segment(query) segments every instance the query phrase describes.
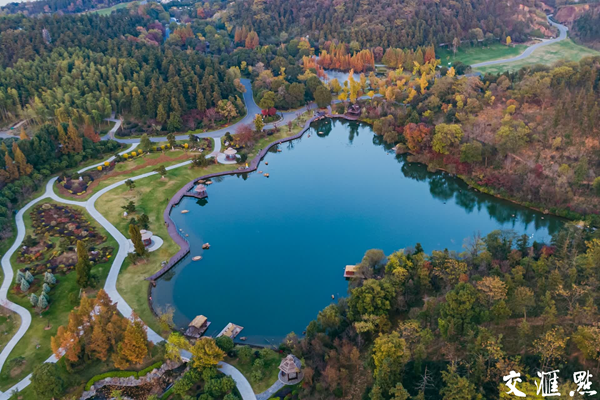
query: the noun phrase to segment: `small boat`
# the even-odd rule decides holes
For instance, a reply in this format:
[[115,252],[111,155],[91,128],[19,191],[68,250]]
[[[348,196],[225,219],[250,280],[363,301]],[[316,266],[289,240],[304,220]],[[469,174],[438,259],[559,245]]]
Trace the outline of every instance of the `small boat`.
[[324,132],[323,131],[319,131],[318,134],[324,134]]
[[242,341],[246,341],[246,337],[240,337],[241,342]]
[[264,174],[265,177],[269,177],[269,174],[267,173]]
[[208,243],[204,243],[202,246],[202,249],[208,249],[210,248],[210,244],[207,242]]
[[332,293],[331,298],[334,299],[335,299],[335,297]]
[[189,235],[190,234],[185,234],[185,237],[188,237]]
[[282,150],[281,149],[277,149],[277,152],[282,152]]
[[262,174],[264,172],[261,170],[257,173]]
[[182,210],[181,213],[184,214],[189,213],[189,210]]
[[265,162],[265,165],[268,165],[268,162]]
[[193,261],[197,261],[202,259],[202,257],[200,256],[196,256],[192,258]]
[[208,181],[204,184],[209,185],[213,184],[212,183],[212,181]]

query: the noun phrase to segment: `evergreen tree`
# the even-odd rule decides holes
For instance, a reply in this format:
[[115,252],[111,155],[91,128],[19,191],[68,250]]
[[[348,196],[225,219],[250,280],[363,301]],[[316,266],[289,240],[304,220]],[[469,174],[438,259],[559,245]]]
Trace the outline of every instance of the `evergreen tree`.
[[160,103],[157,110],[157,118],[156,116],[157,121],[161,123],[165,123],[167,120],[167,114],[164,107],[162,103]]
[[43,294],[39,296],[37,306],[40,310],[45,310],[48,306],[49,305],[47,296],[45,293],[41,293]]
[[45,293],[49,293],[51,290],[50,286],[46,283],[44,283],[43,286],[43,290]]
[[16,280],[17,284],[19,284],[25,279],[25,275],[20,269],[17,273]]
[[13,154],[15,158],[14,160],[19,172],[19,176],[26,176],[30,175],[33,170],[33,166],[28,163],[25,156],[17,144],[17,142],[13,142],[12,151],[13,149]]
[[206,110],[206,101],[204,96],[201,90],[199,85],[197,85],[196,88],[196,96],[197,96],[196,100],[196,104],[197,110],[201,112],[205,112]]
[[141,138],[140,141],[140,148],[145,152],[149,151],[151,147],[151,142],[147,134],[145,133],[144,133]]
[[67,154],[71,152],[71,146],[63,127],[61,123],[57,123],[58,136],[59,142],[61,146],[61,151],[63,154]]
[[29,282],[27,283],[32,283],[34,280],[34,278],[30,271],[26,271],[25,275],[25,279]]
[[120,343],[121,355],[127,359],[130,362],[134,364],[141,364],[148,353],[148,342],[146,328],[134,312],[131,319],[128,323],[127,329],[125,331],[122,342]]
[[20,286],[21,292],[25,293],[29,290],[30,286],[29,282],[26,279],[22,279],[21,282]]
[[138,226],[130,223],[129,228],[129,232],[130,238],[132,241],[134,245],[135,252],[140,256],[144,256],[146,252],[145,246],[144,246],[141,235],[140,230]]
[[77,275],[77,282],[80,287],[84,288],[88,286],[90,282],[91,272],[91,264],[89,260],[89,255],[86,247],[83,241],[77,241],[77,253],[78,261],[75,268]]
[[48,284],[56,284],[56,279],[54,275],[51,271],[47,271],[45,274],[44,278],[44,282]]
[[6,171],[5,172],[5,179],[6,181],[11,182],[18,179],[19,177],[19,173],[17,165],[13,162],[13,160],[8,153],[8,151],[6,151],[4,157]]
[[38,303],[38,296],[33,293],[30,296],[30,302],[32,305],[32,306],[36,307]]
[[83,149],[82,140],[79,134],[72,121],[73,120],[71,120],[68,127],[67,134],[68,139],[70,143],[71,149],[70,153],[71,152],[78,153],[82,152]]

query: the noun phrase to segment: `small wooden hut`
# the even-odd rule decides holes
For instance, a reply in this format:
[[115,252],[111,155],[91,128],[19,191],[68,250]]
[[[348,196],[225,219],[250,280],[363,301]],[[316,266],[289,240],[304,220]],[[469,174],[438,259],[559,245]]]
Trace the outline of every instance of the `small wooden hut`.
[[358,266],[356,265],[348,265],[345,267],[344,274],[344,278],[348,279],[353,278],[362,278],[362,276],[358,271]]
[[202,315],[198,315],[192,320],[188,326],[188,328],[185,332],[185,336],[198,339],[205,333],[211,323],[206,317]]
[[303,376],[301,369],[301,361],[297,357],[290,353],[287,357],[282,360],[278,370],[280,370],[279,379],[285,384],[293,384],[302,380]]
[[243,329],[244,328],[238,325],[231,323],[226,324],[228,325],[215,337],[225,336],[229,337],[233,340]]

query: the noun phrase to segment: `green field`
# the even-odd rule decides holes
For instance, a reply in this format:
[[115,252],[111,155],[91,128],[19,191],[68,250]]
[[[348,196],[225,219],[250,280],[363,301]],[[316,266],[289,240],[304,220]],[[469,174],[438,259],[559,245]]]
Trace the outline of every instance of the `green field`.
[[528,46],[520,44],[512,47],[497,43],[487,46],[483,46],[471,47],[464,45],[458,49],[458,50],[455,56],[451,49],[436,49],[437,55],[442,61],[442,66],[446,66],[450,62],[454,63],[459,62],[469,65],[492,60],[515,57],[521,54]]
[[518,70],[526,66],[537,64],[541,64],[549,66],[560,60],[564,59],[572,61],[578,61],[584,57],[589,56],[600,56],[600,52],[577,44],[570,39],[566,40],[546,46],[540,48],[534,51],[530,56],[525,59],[513,62],[493,65],[478,68],[474,69],[483,73],[490,73],[494,74],[499,73]]
[[90,13],[95,13],[97,14],[106,16],[111,14],[112,12],[117,10],[123,8],[127,7],[131,2],[126,2],[124,3],[120,3],[108,8],[101,9],[90,11]]

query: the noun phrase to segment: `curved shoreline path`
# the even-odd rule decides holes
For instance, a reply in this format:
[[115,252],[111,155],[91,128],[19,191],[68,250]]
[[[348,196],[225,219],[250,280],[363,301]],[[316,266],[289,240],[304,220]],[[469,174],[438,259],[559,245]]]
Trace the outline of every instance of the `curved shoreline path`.
[[[235,134],[237,127],[243,124],[252,125],[256,114],[260,114],[262,109],[255,103],[251,83],[249,79],[241,79],[240,81],[246,90],[243,94],[243,98],[246,109],[246,115],[239,121],[226,127],[211,131],[200,133],[195,133],[196,136],[203,138],[219,138],[224,136],[228,132]],[[265,129],[273,128],[276,125],[280,127],[297,118],[298,115],[315,106],[312,103],[299,109],[278,113],[283,117],[279,121],[265,125]],[[113,117],[108,120],[116,123],[109,133],[102,138],[102,140],[112,139],[122,143],[132,144],[133,143],[139,143],[139,138],[126,139],[122,138],[117,138],[113,135],[121,124],[121,121]],[[151,142],[156,142],[167,141],[166,137],[150,137]],[[183,140],[188,139],[189,135],[176,135],[176,140]]]
[[559,36],[556,38],[544,40],[529,47],[522,53],[515,57],[488,61],[475,64],[471,64],[471,68],[475,69],[479,67],[508,63],[516,61],[522,60],[530,56],[533,52],[539,48],[546,46],[565,40],[567,37],[568,28],[564,25],[558,23],[551,20],[552,15],[548,15],[547,18],[549,24],[559,29]]
[[[86,201],[78,201],[60,198],[54,191],[56,177],[49,180],[46,185],[44,194],[33,200],[19,210],[16,217],[17,231],[17,237],[13,245],[2,259],[2,265],[4,277],[0,291],[0,303],[20,315],[22,321],[18,330],[0,354],[0,371],[8,357],[21,338],[25,335],[31,323],[31,315],[29,310],[8,300],[7,295],[15,275],[9,259],[19,247],[26,233],[23,219],[24,213],[37,203],[44,199],[51,199],[58,202],[82,207],[116,239],[119,245],[119,249],[113,260],[104,288],[112,301],[116,302],[118,310],[124,316],[130,319],[133,310],[117,290],[116,285],[120,270],[129,248],[128,239],[122,234],[101,214],[96,210],[95,205],[96,200],[107,192],[125,183],[128,179],[121,180],[99,191]],[[234,379],[244,400],[255,400],[256,398],[247,379],[234,367],[225,363],[220,363],[221,371]],[[0,392],[0,400],[7,400],[11,397],[11,393],[16,390],[21,391],[31,383],[31,373],[21,381],[5,392]],[[147,326],[148,339],[154,343],[158,343],[165,340],[157,333]],[[158,174],[153,171],[130,178],[134,181]],[[165,168],[170,170],[191,164],[190,160],[180,163]],[[135,143],[126,150],[118,154],[123,154],[131,151],[137,147],[139,143]],[[94,168],[103,163],[99,163],[77,171],[80,172]],[[56,357],[52,354],[45,362],[57,362]],[[216,146],[215,151],[206,157],[215,156]],[[115,158],[111,157],[107,161]]]

